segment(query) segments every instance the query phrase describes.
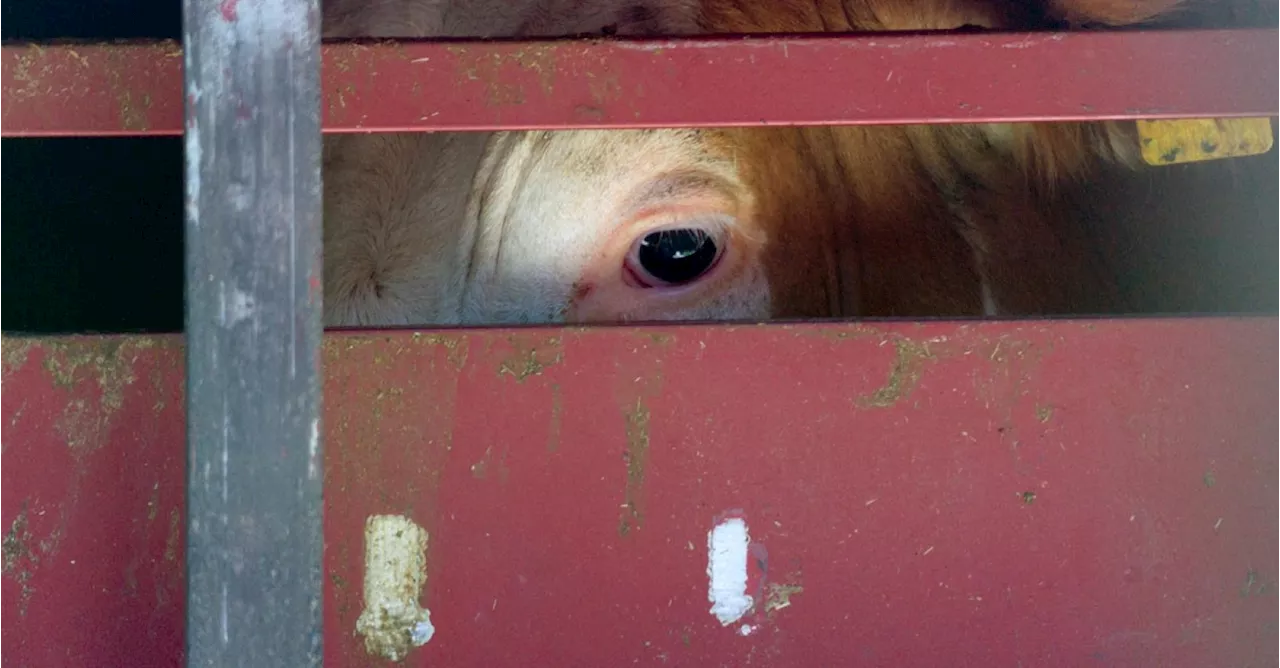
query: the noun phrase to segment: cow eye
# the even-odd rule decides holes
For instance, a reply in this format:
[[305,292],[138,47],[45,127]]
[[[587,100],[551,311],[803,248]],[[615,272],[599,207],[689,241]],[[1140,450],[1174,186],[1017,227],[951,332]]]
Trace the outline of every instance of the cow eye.
[[638,241],[628,262],[629,268],[644,287],[675,286],[687,284],[703,276],[715,265],[721,254],[721,249],[712,235],[702,229],[681,228],[661,230],[649,233]]

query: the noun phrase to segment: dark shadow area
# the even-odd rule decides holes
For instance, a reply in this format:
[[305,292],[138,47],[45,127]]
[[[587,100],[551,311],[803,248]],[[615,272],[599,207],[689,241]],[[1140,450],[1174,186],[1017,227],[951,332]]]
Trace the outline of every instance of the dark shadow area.
[[3,196],[2,318],[6,332],[70,332],[181,331],[183,320],[183,239],[182,144],[179,138],[98,138],[90,139],[3,139]]
[[[3,323],[6,332],[181,331],[183,318],[182,171],[182,142],[175,138],[68,138],[64,139],[3,139],[3,220]],[[167,0],[15,0],[0,4],[3,40],[181,38],[181,3]]]
[[0,16],[3,20],[0,35],[4,40],[37,40],[70,39],[103,40],[110,39],[180,39],[182,3],[173,0],[10,0],[0,4]]
[[1079,205],[1092,214],[1086,218],[1098,246],[1119,275],[1119,283],[1127,302],[1140,313],[1190,314],[1257,313],[1275,314],[1280,306],[1280,225],[1280,186],[1276,149],[1265,155],[1149,169],[1125,179],[1094,182],[1080,195],[1089,201]]

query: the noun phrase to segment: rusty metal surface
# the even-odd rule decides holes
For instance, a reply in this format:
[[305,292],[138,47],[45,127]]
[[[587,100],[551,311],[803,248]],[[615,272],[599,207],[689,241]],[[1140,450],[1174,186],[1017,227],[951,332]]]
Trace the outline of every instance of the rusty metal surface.
[[[430,610],[435,636],[408,654],[404,665],[955,665],[1158,665],[1162,666],[1267,665],[1277,643],[1277,320],[1260,318],[961,324],[805,325],[329,333],[325,343],[326,518],[325,664],[375,666],[355,628],[363,608],[364,526],[373,514],[400,515],[429,534],[422,605]],[[4,657],[20,665],[174,665],[181,656],[182,369],[178,338],[5,339],[3,393]],[[750,526],[754,610],[727,628],[708,613],[707,535],[717,521],[736,512]]]
[[[1275,93],[1277,30],[1248,29],[1163,32],[833,36],[805,36],[632,41],[335,43],[324,46],[324,127],[327,132],[598,127],[717,126],[796,124],[955,122],[1129,118],[1273,116],[1278,112]],[[0,56],[0,90],[3,96],[2,136],[111,135],[174,135],[183,131],[180,45],[170,42],[153,44],[5,45]]]

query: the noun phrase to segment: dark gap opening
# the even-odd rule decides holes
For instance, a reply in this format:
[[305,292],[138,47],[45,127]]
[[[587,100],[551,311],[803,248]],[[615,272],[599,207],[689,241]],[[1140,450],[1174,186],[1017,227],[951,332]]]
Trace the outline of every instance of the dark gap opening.
[[[49,333],[80,332],[179,332],[183,324],[182,143],[179,138],[26,138],[1,141],[4,230],[2,292],[5,332]],[[179,39],[181,35],[181,3],[170,0],[14,0],[0,4],[0,36],[6,41],[63,39]]]

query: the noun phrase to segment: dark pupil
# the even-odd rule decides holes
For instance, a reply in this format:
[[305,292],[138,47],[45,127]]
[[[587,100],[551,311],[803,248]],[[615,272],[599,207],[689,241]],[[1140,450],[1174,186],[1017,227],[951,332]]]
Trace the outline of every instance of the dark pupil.
[[709,235],[701,230],[687,229],[676,229],[651,233],[642,239],[638,252],[638,260],[643,268],[653,277],[668,284],[682,284],[696,279],[712,265],[717,255],[716,245]]

